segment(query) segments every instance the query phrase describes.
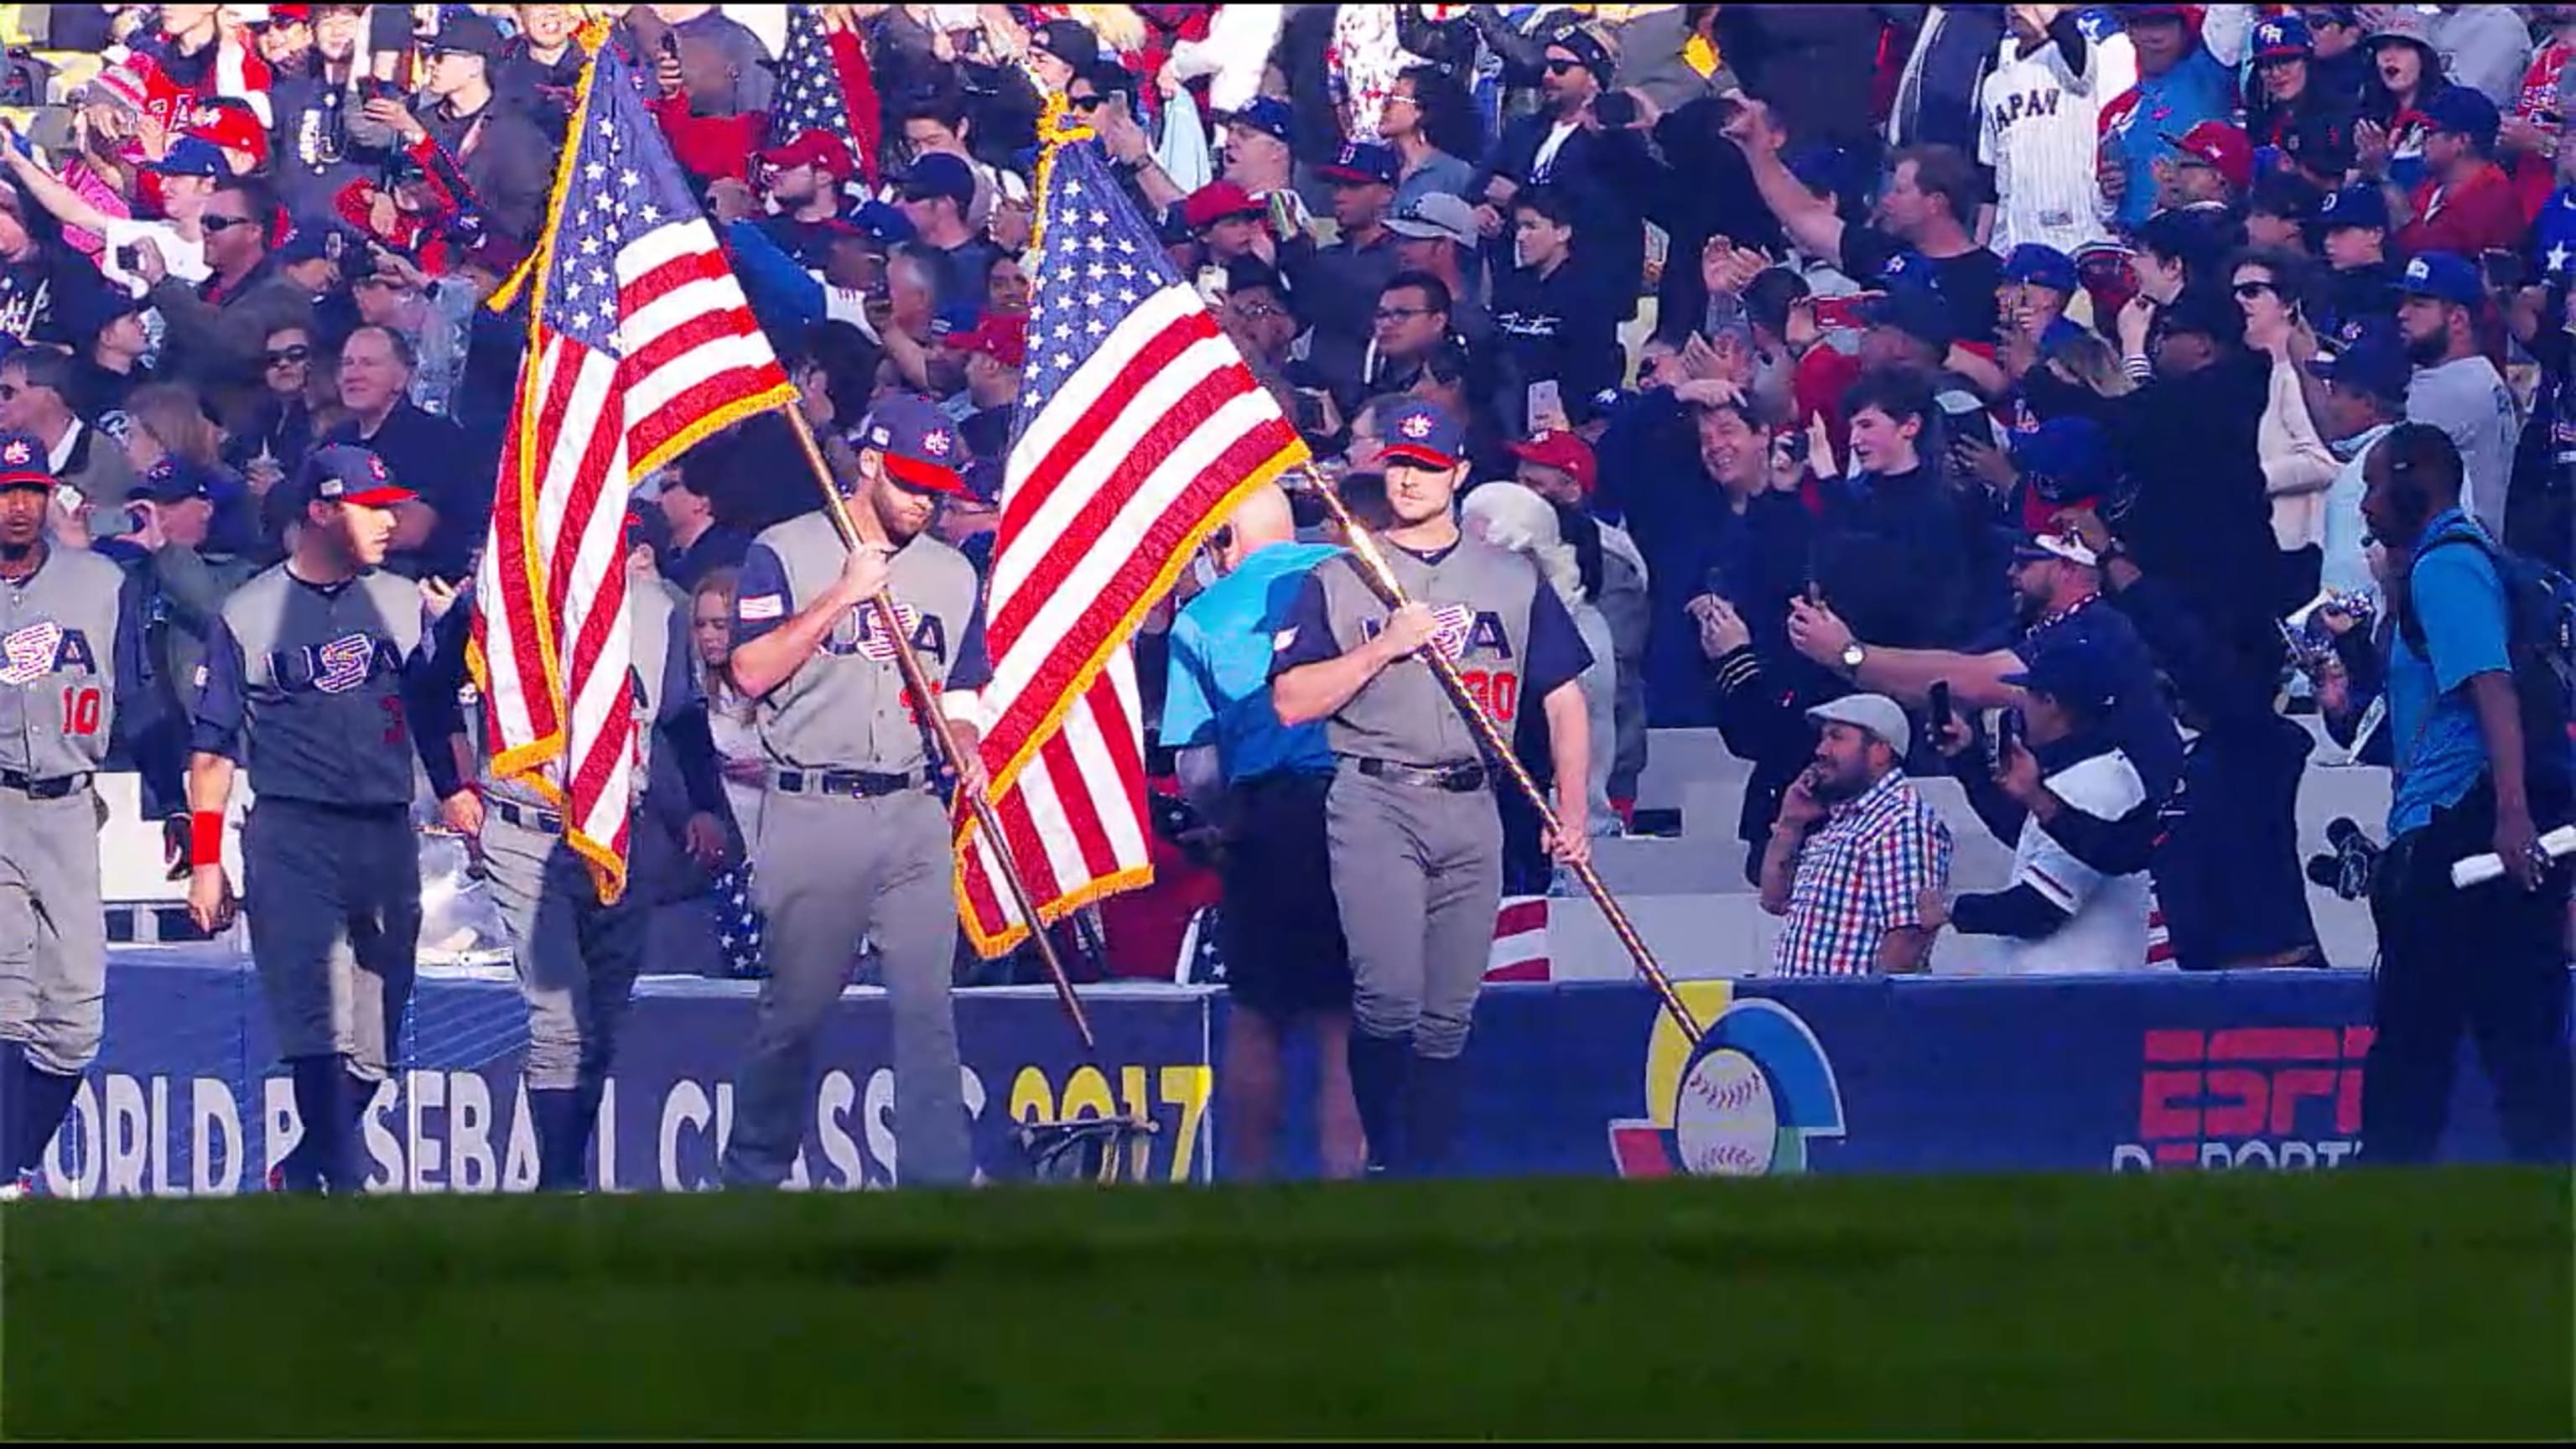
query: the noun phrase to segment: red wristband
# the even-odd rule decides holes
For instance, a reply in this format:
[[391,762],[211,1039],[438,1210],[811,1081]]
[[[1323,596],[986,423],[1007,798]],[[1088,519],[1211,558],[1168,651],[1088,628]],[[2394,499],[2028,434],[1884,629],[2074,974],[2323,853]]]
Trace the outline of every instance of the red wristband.
[[197,811],[190,814],[190,861],[193,866],[220,865],[222,860],[224,818],[221,812]]

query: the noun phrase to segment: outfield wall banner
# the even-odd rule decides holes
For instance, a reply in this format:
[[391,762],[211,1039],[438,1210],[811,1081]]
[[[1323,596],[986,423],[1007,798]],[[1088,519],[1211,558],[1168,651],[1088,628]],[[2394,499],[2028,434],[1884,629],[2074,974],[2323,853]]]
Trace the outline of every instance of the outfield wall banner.
[[[2361,1069],[2370,1042],[2366,972],[2268,972],[2078,978],[1683,983],[1703,1036],[1688,1042],[1642,986],[1609,983],[1488,987],[1471,1036],[1465,1170],[1481,1174],[1749,1175],[1812,1172],[2090,1171],[2340,1167],[2360,1160]],[[45,1190],[60,1195],[204,1195],[256,1190],[299,1131],[254,978],[238,958],[183,945],[119,950],[110,968],[106,1045],[46,1166]],[[1087,1059],[1046,989],[960,992],[956,1000],[967,1097],[981,1170],[999,1176],[1013,1159],[1009,1124],[1146,1112],[1159,1126],[1129,1174],[1153,1181],[1205,1181],[1225,1168],[1213,1090],[1228,1002],[1214,989],[1119,984],[1083,990],[1100,1049]],[[534,1143],[517,1075],[525,1012],[507,973],[422,978],[408,1028],[404,1069],[369,1110],[364,1141],[376,1188],[418,1192],[520,1190],[534,1183]],[[749,1034],[757,989],[751,983],[654,979],[638,990],[593,1161],[601,1180],[622,1191],[708,1189],[731,1119],[731,1077]],[[888,1010],[881,992],[848,992],[819,1043],[814,1118],[791,1185],[829,1190],[887,1187],[897,1181]],[[2489,1161],[2500,1152],[2482,1073],[2468,1060],[2447,1148],[2452,1158]],[[1292,1041],[1283,1168],[1311,1164],[1311,1055]]]

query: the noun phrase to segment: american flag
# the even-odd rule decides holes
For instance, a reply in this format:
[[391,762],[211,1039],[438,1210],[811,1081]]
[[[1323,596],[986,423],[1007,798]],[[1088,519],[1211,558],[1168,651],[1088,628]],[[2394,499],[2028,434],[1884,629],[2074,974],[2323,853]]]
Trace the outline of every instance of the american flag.
[[614,46],[604,45],[584,82],[537,257],[519,281],[536,289],[488,543],[477,576],[474,650],[496,777],[524,776],[563,808],[567,841],[590,863],[604,901],[624,892],[636,727],[626,599],[624,527],[631,481],[739,418],[792,401],[794,392],[752,317],[747,300],[642,101],[635,69]]
[[790,6],[787,36],[777,64],[777,79],[769,119],[768,146],[781,146],[809,129],[828,132],[848,144],[867,180],[875,180],[880,108],[855,34],[828,30],[816,6]]
[[[1150,881],[1140,705],[1129,641],[1140,621],[1242,494],[1306,458],[1297,435],[1111,177],[1094,143],[1058,135],[1041,164],[1025,380],[1009,454],[986,603],[994,675],[981,700],[982,758],[992,778],[996,813],[1042,917],[1050,922],[1082,904]],[[958,888],[970,936],[986,956],[1001,954],[1026,934],[996,886],[999,865],[969,819],[961,828]]]

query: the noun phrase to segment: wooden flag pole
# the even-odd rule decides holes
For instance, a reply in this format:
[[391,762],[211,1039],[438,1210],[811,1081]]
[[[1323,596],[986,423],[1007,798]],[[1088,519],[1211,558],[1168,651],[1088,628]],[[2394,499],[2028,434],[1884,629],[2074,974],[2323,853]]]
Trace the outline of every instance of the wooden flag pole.
[[[1539,785],[1523,766],[1497,724],[1467,688],[1453,663],[1435,647],[1420,651],[1457,709],[1481,738],[1488,753],[1502,765],[1538,813],[1544,829],[1554,836],[1565,829]],[[1575,875],[1611,926],[1642,975],[1659,996],[1664,1009],[1694,1044],[1700,1040],[1703,1031],[1696,1017],[1588,861],[1573,867]],[[1374,587],[1392,607],[1410,602],[1375,540],[1357,520],[1330,481],[1307,469],[1304,474],[1336,519]]]
[[[1096,1041],[1089,1021],[1011,852],[997,813],[983,791],[970,787],[965,778],[965,758],[901,620],[891,588],[880,591],[872,601],[884,629],[895,642],[898,667],[948,768],[953,772],[998,863],[1002,879],[1043,960],[1061,1004],[1088,1053],[1097,1053]],[[824,499],[825,510],[847,548],[855,551],[864,546],[889,544],[872,513],[851,511],[799,405],[792,403],[781,410],[789,422]]]

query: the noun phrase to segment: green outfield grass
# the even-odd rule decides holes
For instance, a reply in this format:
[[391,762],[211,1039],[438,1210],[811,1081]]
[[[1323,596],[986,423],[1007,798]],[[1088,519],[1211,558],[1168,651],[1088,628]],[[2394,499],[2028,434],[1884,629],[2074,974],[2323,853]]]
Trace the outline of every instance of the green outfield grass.
[[1216,1191],[1055,1189],[957,1194],[21,1204],[0,1215],[0,1431],[12,1437],[954,1436],[2247,1436],[2543,1437],[2576,1431],[2576,1245],[2568,1174],[2462,1171],[2437,1174],[1495,1183]]

